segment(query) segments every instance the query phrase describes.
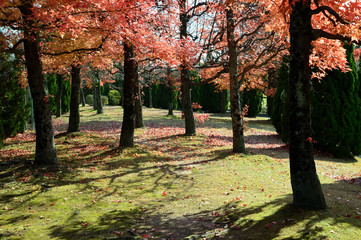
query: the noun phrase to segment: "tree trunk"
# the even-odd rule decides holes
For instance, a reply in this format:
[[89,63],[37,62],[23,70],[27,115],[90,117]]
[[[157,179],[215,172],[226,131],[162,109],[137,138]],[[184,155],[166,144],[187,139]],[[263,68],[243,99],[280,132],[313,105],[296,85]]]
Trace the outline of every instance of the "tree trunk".
[[82,87],[80,85],[80,94],[81,92],[80,97],[80,101],[83,107],[86,105],[85,97],[84,92]]
[[221,93],[221,113],[226,113],[227,111],[227,102],[228,90],[223,90]]
[[152,86],[150,83],[149,88],[149,108],[153,108],[153,104],[152,91]]
[[174,104],[173,106],[174,90],[173,86],[169,85],[168,89],[169,91],[168,106],[168,114],[169,116],[173,116],[174,115],[173,112]]
[[21,13],[25,22],[26,27],[24,29],[24,48],[27,72],[28,74],[28,81],[33,99],[36,135],[36,147],[34,164],[43,165],[57,165],[58,163],[54,140],[54,136],[49,99],[45,89],[45,83],[42,66],[40,55],[40,51],[38,43],[38,36],[32,29],[33,23],[32,19],[33,15],[32,9],[33,7],[31,3],[24,3],[20,8]]
[[93,110],[97,110],[97,85],[96,80],[93,80],[93,86],[92,90],[93,94]]
[[63,82],[62,75],[60,74],[56,74],[57,80],[57,85],[58,87],[56,95],[56,117],[60,117],[61,115],[61,100],[63,88]]
[[174,90],[173,85],[170,79],[171,71],[170,67],[167,67],[167,71],[168,85],[169,96],[168,99],[168,114],[169,116],[173,116],[173,111],[174,105],[173,107]]
[[[180,65],[181,75],[181,88],[182,104],[185,121],[185,135],[196,135],[195,122],[193,112],[191,96],[191,83],[190,72],[188,68],[185,60],[182,60],[182,64]],[[187,36],[187,25],[190,17],[186,13],[186,0],[179,0],[181,28],[180,26],[180,39],[186,40]]]
[[136,70],[135,89],[135,112],[136,110],[135,119],[135,128],[143,128],[144,126],[143,116],[142,111],[142,102],[140,85],[139,80],[138,71],[138,67],[137,65],[135,66]]
[[129,40],[125,40],[124,47],[124,106],[123,104],[124,110],[122,128],[120,140],[120,147],[134,147],[134,138],[135,116],[135,101],[134,99],[135,85],[137,74],[137,64],[134,58],[134,49],[132,44]]
[[101,81],[100,79],[98,70],[96,70],[96,79],[97,77],[96,86],[96,90],[95,88],[96,94],[96,100],[97,110],[97,114],[103,114],[104,110],[103,112],[103,106],[101,98],[101,89],[100,82],[101,84],[100,80]]
[[80,72],[80,68],[81,67],[72,65],[71,68],[71,81],[72,79],[71,88],[71,92],[70,111],[68,128],[67,133],[74,132],[79,132],[80,130],[80,120],[79,105],[80,87],[81,83]]
[[226,12],[227,22],[227,34],[229,57],[229,64],[230,86],[230,96],[232,125],[233,137],[233,151],[237,153],[245,153],[244,132],[243,120],[243,116],[241,116],[240,93],[240,83],[237,78],[238,73],[237,69],[238,65],[237,60],[237,45],[234,34],[235,28],[235,20],[233,16],[233,11],[231,8],[227,8]]
[[289,92],[290,98],[290,159],[291,181],[293,193],[293,202],[295,206],[304,208],[315,209],[325,209],[326,205],[320,182],[317,175],[314,159],[311,135],[310,100],[310,83],[311,71],[309,65],[309,58],[312,48],[312,35],[311,14],[310,1],[298,1],[293,5],[290,22],[290,33],[291,39],[290,58],[291,56],[290,67]]

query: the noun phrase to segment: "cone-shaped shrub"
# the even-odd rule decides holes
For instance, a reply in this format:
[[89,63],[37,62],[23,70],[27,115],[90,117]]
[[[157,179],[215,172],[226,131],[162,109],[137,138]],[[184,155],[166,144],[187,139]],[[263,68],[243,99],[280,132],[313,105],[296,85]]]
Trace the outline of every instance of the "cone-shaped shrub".
[[347,59],[351,70],[346,73],[336,70],[330,71],[326,77],[320,81],[316,80],[312,80],[312,115],[313,139],[317,148],[331,152],[336,157],[348,157],[351,153],[358,156],[361,152],[361,111],[360,84],[353,52],[353,45],[345,45],[347,52]]

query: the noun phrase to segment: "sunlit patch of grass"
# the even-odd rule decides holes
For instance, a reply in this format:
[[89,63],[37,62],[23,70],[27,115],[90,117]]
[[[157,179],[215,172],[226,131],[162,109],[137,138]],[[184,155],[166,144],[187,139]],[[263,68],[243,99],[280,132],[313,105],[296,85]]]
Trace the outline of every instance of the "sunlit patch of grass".
[[[248,140],[263,154],[235,154],[231,152],[231,135],[228,116],[220,116],[199,126],[197,136],[183,136],[183,121],[176,117],[168,117],[166,110],[148,109],[144,111],[146,128],[136,130],[136,146],[131,149],[118,149],[119,131],[117,122],[121,122],[121,107],[105,108],[105,114],[99,117],[89,107],[82,108],[81,115],[84,132],[59,135],[56,140],[59,163],[59,169],[35,168],[28,162],[33,158],[35,143],[24,138],[9,140],[0,152],[4,164],[0,166],[0,239],[185,239],[280,239],[358,239],[361,232],[360,208],[361,198],[360,186],[337,181],[337,177],[356,176],[361,167],[358,161],[346,162],[324,157],[318,159],[317,164],[322,173],[320,177],[327,200],[328,209],[324,211],[307,211],[292,207],[292,201],[288,161],[284,157],[285,148],[267,149],[282,144],[273,137],[266,137],[267,145],[258,143],[269,127],[262,119],[260,126],[256,119],[252,124]],[[57,133],[65,132],[67,117],[56,119]],[[6,165],[6,161],[14,161]]]

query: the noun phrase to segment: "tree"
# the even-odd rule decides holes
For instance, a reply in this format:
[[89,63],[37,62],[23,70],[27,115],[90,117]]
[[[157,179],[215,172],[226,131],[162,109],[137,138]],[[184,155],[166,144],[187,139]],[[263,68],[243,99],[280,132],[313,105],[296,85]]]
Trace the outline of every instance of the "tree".
[[312,104],[311,112],[313,139],[317,148],[331,152],[336,157],[349,157],[352,155],[359,155],[361,152],[361,129],[360,125],[361,119],[361,114],[360,81],[358,74],[354,57],[352,45],[345,45],[347,52],[347,59],[350,71],[344,73],[337,69],[328,72],[326,77],[320,81],[317,78],[312,80],[311,102]]
[[[192,106],[191,91],[191,75],[188,66],[187,61],[183,58],[180,67],[181,85],[182,108],[183,112],[185,121],[185,135],[195,135],[196,131],[194,118]],[[180,39],[184,42],[182,47],[185,47],[185,42],[188,36],[187,27],[188,29],[188,24],[190,17],[186,8],[186,0],[180,0],[179,2],[180,20],[181,24],[180,29]]]
[[136,67],[137,69],[135,79],[135,89],[134,87],[135,94],[134,92],[135,100],[135,128],[143,128],[144,126],[143,116],[142,111],[142,101],[141,88],[141,84],[139,80],[138,67]]
[[73,65],[71,67],[71,81],[72,79],[71,88],[71,98],[70,107],[69,122],[67,131],[68,133],[75,132],[79,132],[80,130],[80,121],[79,106],[79,102],[81,83],[80,73],[81,69],[79,66]]
[[225,19],[226,23],[227,39],[222,42],[227,42],[228,54],[228,71],[229,75],[227,81],[221,78],[216,82],[221,85],[229,83],[230,95],[232,124],[233,140],[233,151],[242,153],[246,152],[244,141],[244,132],[243,119],[241,114],[240,97],[239,90],[246,88],[265,88],[261,72],[264,72],[273,67],[278,62],[286,48],[285,40],[288,39],[276,31],[269,31],[270,24],[273,24],[273,17],[268,9],[273,7],[275,3],[255,2],[257,3],[250,2],[226,1],[223,8],[226,13]]
[[137,74],[138,68],[137,62],[135,59],[134,51],[134,47],[131,42],[127,39],[124,40],[124,90],[125,88],[124,95],[124,108],[122,128],[120,142],[120,147],[134,147],[134,139],[135,117],[135,85],[138,73]]
[[35,120],[36,136],[36,144],[35,159],[34,163],[40,165],[57,165],[58,163],[54,140],[54,135],[50,109],[49,98],[45,90],[45,83],[42,66],[38,38],[38,34],[35,30],[37,26],[33,18],[33,8],[34,6],[32,1],[26,1],[21,3],[18,7],[24,20],[23,31],[24,37],[23,41],[25,58],[28,77],[28,81],[33,99]]
[[3,53],[0,56],[0,89],[2,89],[0,92],[0,100],[1,104],[0,109],[0,146],[1,148],[3,139],[16,135],[18,133],[22,133],[25,129],[25,125],[28,119],[30,114],[29,107],[25,103],[25,90],[19,83],[20,76],[21,70],[20,60],[9,54]]
[[278,70],[277,78],[276,91],[273,100],[273,107],[271,115],[271,120],[278,134],[280,134],[282,139],[285,143],[289,143],[289,97],[288,85],[289,73],[289,62],[287,57],[285,57],[280,68]]
[[57,88],[56,97],[56,117],[60,117],[62,112],[61,109],[62,104],[60,103],[62,102],[61,100],[63,89],[63,81],[62,76],[61,74],[57,74],[56,77],[56,81],[58,89]]
[[[311,79],[311,103],[312,141],[318,149],[327,151],[338,157],[350,157],[351,153],[356,155],[360,153],[360,128],[358,123],[361,121],[361,117],[359,105],[361,100],[359,94],[360,85],[355,61],[353,55],[353,45],[345,45],[347,52],[347,61],[351,71],[345,73],[337,69],[327,71],[327,75],[321,79]],[[289,118],[288,89],[288,66],[285,61],[279,71],[279,75],[276,94],[274,99],[275,101],[274,110],[272,116],[272,121],[283,141],[289,143],[289,125],[287,119]]]
[[[351,41],[360,37],[358,32],[353,32],[354,27],[358,28],[359,11],[354,11],[360,8],[360,2],[336,1],[327,1],[323,2],[307,0],[290,0],[288,5],[290,20],[289,30],[290,36],[290,76],[289,80],[290,108],[290,161],[291,181],[293,193],[293,205],[304,208],[321,209],[326,208],[326,204],[319,180],[316,171],[313,153],[313,146],[310,137],[312,136],[311,127],[311,113],[310,109],[311,105],[310,86],[311,72],[310,65],[310,56],[315,49],[321,49],[317,54],[322,56],[314,60],[319,68],[325,67],[322,63],[330,64],[330,69],[338,66],[341,70],[345,70],[345,54],[337,48],[338,44],[333,41],[326,41],[323,39],[338,39]],[[330,49],[335,50],[333,54],[326,55],[321,53],[326,53]],[[327,47],[322,49],[322,45]],[[286,0],[283,4],[287,5]]]

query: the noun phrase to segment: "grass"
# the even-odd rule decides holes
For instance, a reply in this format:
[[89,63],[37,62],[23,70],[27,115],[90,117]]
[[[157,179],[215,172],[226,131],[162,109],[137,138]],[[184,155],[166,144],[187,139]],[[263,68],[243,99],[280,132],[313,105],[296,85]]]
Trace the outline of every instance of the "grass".
[[[248,155],[231,153],[231,136],[229,115],[211,114],[210,120],[198,126],[196,136],[183,136],[183,124],[178,111],[174,117],[166,116],[166,110],[144,109],[146,128],[136,130],[135,147],[131,149],[118,149],[122,112],[118,107],[106,107],[104,114],[98,115],[88,107],[81,108],[81,132],[67,135],[61,134],[55,138],[60,166],[55,172],[45,168],[34,168],[30,163],[34,156],[34,132],[30,131],[7,140],[0,152],[0,239],[359,239],[361,232],[361,191],[360,187],[361,165],[359,159],[336,159],[324,153],[316,152],[316,162],[328,206],[326,211],[306,211],[292,206],[287,149],[274,132],[267,118],[246,119],[247,124],[246,139]],[[67,115],[54,120],[56,134],[66,131]]]

